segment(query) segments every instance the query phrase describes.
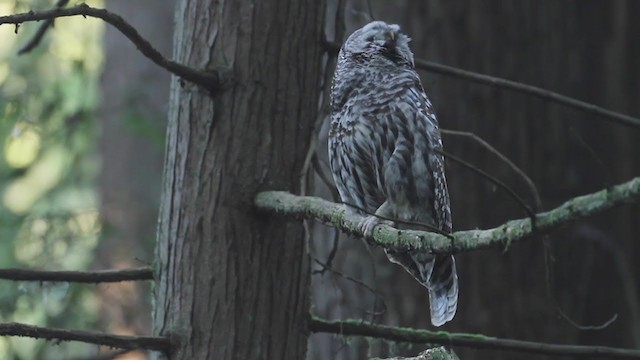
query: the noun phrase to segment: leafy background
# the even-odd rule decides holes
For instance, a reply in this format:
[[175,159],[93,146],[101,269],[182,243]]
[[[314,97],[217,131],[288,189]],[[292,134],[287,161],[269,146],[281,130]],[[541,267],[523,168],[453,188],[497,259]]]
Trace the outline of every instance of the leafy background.
[[[0,162],[0,266],[11,267],[68,270],[89,269],[103,226],[98,212],[97,179],[100,167],[100,158],[96,146],[99,129],[96,114],[99,98],[99,75],[103,65],[102,37],[105,25],[101,20],[71,17],[56,20],[55,31],[49,31],[41,44],[28,54],[17,56],[17,50],[30,39],[39,26],[33,22],[18,27],[0,26],[0,135],[3,150]],[[92,286],[63,283],[35,283],[0,281],[0,322],[14,321],[43,326],[88,329],[95,328],[98,317],[98,300]],[[94,346],[74,342],[56,344],[16,337],[0,337],[0,353],[3,359],[57,359],[88,355],[96,351]],[[0,14],[8,14],[52,7],[52,1],[17,1],[3,0],[0,4]],[[103,6],[103,1],[88,1],[91,6]]]

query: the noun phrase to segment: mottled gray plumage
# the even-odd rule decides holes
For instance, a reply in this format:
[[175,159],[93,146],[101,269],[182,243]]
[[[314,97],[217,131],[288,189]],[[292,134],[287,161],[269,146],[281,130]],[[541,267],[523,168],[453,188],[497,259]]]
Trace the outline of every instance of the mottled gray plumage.
[[[354,32],[347,40],[340,51],[332,88],[332,121],[329,134],[329,153],[332,172],[343,203],[355,205],[348,208],[352,211],[363,213],[359,208],[383,217],[429,225],[448,233],[452,230],[448,191],[444,171],[443,157],[435,150],[443,147],[436,117],[415,70],[413,56],[408,44],[409,38],[400,32],[398,26],[375,21]],[[434,255],[427,252],[410,251],[401,253],[386,251],[390,260],[401,265],[429,290],[432,324],[439,326],[452,319],[457,307],[458,288],[455,261],[452,255]],[[368,216],[360,227],[369,235],[382,220],[374,216]],[[397,227],[412,227],[398,222]]]

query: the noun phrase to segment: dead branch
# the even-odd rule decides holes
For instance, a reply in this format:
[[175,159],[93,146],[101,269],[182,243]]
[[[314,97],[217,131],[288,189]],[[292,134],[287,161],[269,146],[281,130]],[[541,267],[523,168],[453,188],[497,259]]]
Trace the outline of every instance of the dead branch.
[[[512,242],[528,238],[535,234],[548,232],[552,230],[623,204],[633,203],[640,200],[640,176],[629,181],[591,194],[573,198],[555,209],[537,214],[535,229],[530,218],[509,221],[493,229],[460,231],[453,233],[451,239],[441,234],[411,230],[399,230],[383,224],[377,226],[371,238],[365,239],[378,245],[401,251],[409,249],[422,249],[437,253],[452,253],[491,248],[504,248]],[[315,197],[303,197],[280,191],[260,192],[256,197],[254,203],[258,211],[300,219],[313,219],[324,224],[335,227],[348,234],[362,237],[357,225],[364,218],[357,214],[348,214],[343,206]]]
[[13,24],[17,26],[25,22],[46,20],[50,20],[61,17],[77,16],[92,17],[99,18],[110,24],[116,28],[134,44],[143,55],[159,66],[165,69],[171,73],[185,80],[201,86],[214,93],[222,91],[229,86],[230,80],[230,76],[229,71],[222,69],[211,69],[201,70],[195,69],[168,59],[165,57],[137,32],[137,30],[128,23],[121,17],[104,9],[94,8],[85,4],[81,4],[76,6],[67,8],[57,8],[45,11],[29,12],[0,17],[0,25],[5,24]]
[[542,211],[542,202],[539,193],[535,184],[528,175],[507,157],[486,141],[484,139],[472,132],[444,129],[440,129],[441,133],[444,135],[460,136],[470,138],[492,153],[523,179],[530,191],[535,201],[536,207],[536,211]]
[[24,269],[0,269],[0,279],[16,281],[36,281],[90,283],[119,282],[128,281],[153,280],[153,273],[151,267],[140,267],[129,269],[116,269],[96,271],[47,271]]
[[471,164],[459,157],[445,151],[436,149],[437,152],[443,155],[446,160],[451,160],[471,170],[480,176],[486,179],[497,187],[501,189],[511,197],[524,211],[534,222],[535,220],[535,213],[529,206],[516,192],[503,182],[479,168]]
[[93,331],[73,330],[41,327],[18,323],[0,323],[0,336],[10,336],[27,337],[39,339],[62,341],[76,341],[106,346],[123,349],[144,349],[164,352],[168,352],[170,348],[170,344],[168,338],[160,337],[126,336],[107,334]]
[[381,338],[394,341],[426,344],[425,343],[481,349],[501,350],[561,356],[573,356],[585,358],[631,359],[640,359],[640,350],[624,349],[601,346],[586,346],[553,344],[497,338],[476,334],[463,334],[440,331],[435,332],[427,330],[376,325],[352,319],[337,321],[329,321],[312,316],[309,329],[313,332],[331,333],[346,336],[363,336],[375,338]]
[[[32,38],[23,47],[19,49],[18,54],[21,55],[29,52],[39,45],[44,36],[49,28],[53,25],[54,19],[50,19],[43,22],[38,29]],[[59,0],[55,5],[56,8],[63,8],[68,4],[69,0]]]

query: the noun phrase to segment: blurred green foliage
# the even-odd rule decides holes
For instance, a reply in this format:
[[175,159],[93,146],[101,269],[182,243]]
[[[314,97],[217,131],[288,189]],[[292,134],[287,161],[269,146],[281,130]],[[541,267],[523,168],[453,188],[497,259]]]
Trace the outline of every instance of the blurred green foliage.
[[[18,57],[17,50],[29,40],[38,27],[39,23],[26,23],[17,28],[5,25],[0,27],[0,138],[2,149],[0,160],[0,267],[78,270],[90,266],[101,229],[97,208],[96,179],[99,168],[96,140],[96,120],[94,112],[98,103],[98,77],[102,62],[101,38],[104,24],[97,19],[73,17],[56,20],[54,28],[50,29],[40,45],[30,53]],[[0,322],[14,321],[43,326],[91,329],[96,320],[97,302],[89,287],[63,283],[22,283],[0,280]],[[95,350],[92,346],[76,343],[55,344],[23,338],[0,337],[0,359],[62,359],[91,354]],[[0,14],[4,15],[36,9],[47,9],[53,6],[54,0],[0,0]],[[90,5],[101,6],[102,1],[89,1]]]

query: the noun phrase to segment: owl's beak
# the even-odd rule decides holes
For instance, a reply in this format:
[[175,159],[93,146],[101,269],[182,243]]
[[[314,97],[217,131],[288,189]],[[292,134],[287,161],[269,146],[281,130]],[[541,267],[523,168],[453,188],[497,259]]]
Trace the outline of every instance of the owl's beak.
[[395,31],[391,30],[392,31],[388,31],[386,35],[386,40],[384,44],[385,47],[390,49],[395,47],[396,43],[395,42],[397,37],[397,33]]

